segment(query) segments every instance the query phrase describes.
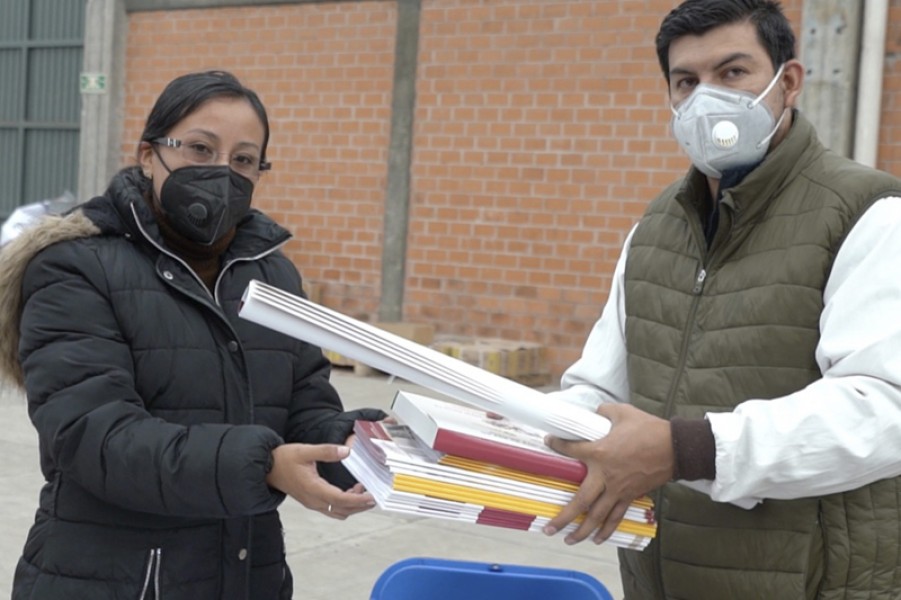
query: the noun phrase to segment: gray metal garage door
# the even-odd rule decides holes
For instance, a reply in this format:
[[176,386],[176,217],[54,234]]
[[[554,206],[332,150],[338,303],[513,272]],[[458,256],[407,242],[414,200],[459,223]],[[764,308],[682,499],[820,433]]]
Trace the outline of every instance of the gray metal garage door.
[[65,190],[76,191],[81,103],[79,77],[82,61],[85,0],[0,0],[0,221],[17,206],[61,195]]

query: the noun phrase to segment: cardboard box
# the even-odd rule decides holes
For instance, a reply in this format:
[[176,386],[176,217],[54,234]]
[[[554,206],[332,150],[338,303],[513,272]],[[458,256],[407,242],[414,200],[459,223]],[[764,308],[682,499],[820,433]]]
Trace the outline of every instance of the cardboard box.
[[432,344],[432,348],[490,372],[528,385],[544,385],[550,382],[550,371],[547,358],[547,348],[538,343],[492,338],[481,338],[454,336],[443,336]]
[[304,280],[302,284],[303,290],[309,300],[317,304],[322,304],[321,300],[322,296],[322,285],[318,283]]
[[323,354],[333,366],[350,367],[355,365],[355,361],[342,355],[336,351],[326,349],[322,349]]
[[377,327],[405,339],[410,340],[422,345],[429,346],[434,342],[435,330],[434,325],[425,323],[407,322],[402,321],[400,322],[376,322],[371,324]]

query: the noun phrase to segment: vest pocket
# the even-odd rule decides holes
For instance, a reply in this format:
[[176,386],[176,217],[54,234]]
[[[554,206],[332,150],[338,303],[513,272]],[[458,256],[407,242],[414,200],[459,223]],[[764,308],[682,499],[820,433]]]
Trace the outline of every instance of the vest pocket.
[[667,596],[679,598],[727,598],[731,600],[769,598],[811,598],[811,583],[815,587],[822,560],[822,537],[818,523],[818,502],[814,499],[787,501],[769,500],[751,510],[742,509],[730,504],[714,502],[705,495],[676,484],[667,487],[661,509],[659,547],[663,582]]

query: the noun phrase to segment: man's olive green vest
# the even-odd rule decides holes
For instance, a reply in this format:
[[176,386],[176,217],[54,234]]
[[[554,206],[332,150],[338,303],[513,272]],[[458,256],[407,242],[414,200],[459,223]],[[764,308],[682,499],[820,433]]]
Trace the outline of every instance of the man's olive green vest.
[[[695,171],[651,204],[632,238],[625,271],[626,329],[631,400],[637,407],[659,416],[701,417],[707,412],[729,411],[744,400],[778,398],[803,388],[821,377],[815,358],[824,291],[836,253],[858,218],[878,198],[901,195],[901,181],[842,158],[822,147],[810,123],[797,113],[791,132],[761,165],[722,197],[718,230],[708,250],[697,206],[708,201],[705,178]],[[659,536],[644,552],[621,551],[619,556],[628,600],[667,598],[683,600],[796,599],[810,598],[851,600],[901,598],[901,477],[840,494],[789,501],[766,500],[751,511],[715,501],[676,483],[665,486],[658,497]]]

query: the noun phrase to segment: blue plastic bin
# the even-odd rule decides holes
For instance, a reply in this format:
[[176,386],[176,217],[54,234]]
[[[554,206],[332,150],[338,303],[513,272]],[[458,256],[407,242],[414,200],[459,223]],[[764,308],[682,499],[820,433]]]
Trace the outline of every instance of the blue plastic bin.
[[608,590],[596,578],[581,572],[562,569],[448,560],[431,558],[409,558],[397,562],[385,570],[377,580],[370,597],[373,600],[614,600]]

